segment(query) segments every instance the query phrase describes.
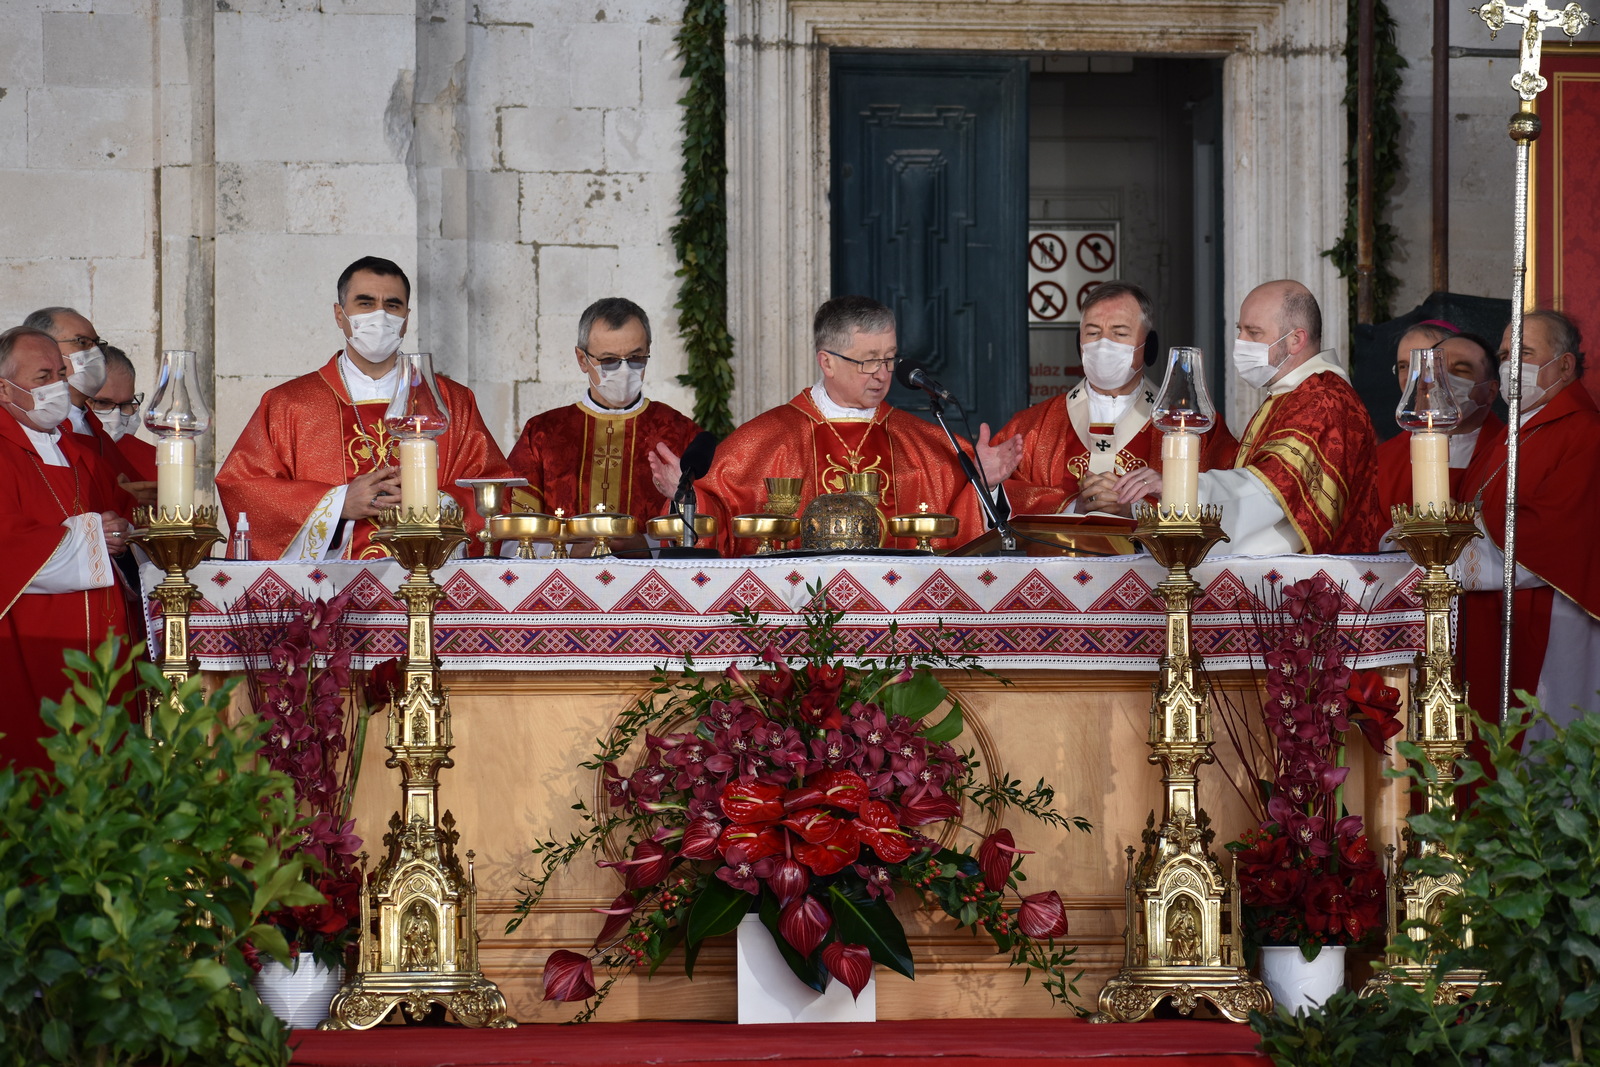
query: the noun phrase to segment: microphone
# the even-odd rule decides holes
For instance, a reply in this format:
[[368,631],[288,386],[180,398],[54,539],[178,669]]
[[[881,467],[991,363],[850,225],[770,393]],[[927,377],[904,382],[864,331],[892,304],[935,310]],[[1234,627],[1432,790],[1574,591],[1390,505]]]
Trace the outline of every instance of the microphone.
[[957,403],[953,395],[928,374],[924,367],[914,362],[901,361],[896,370],[896,380],[905,388],[923,391],[943,401]]
[[684,450],[680,459],[681,476],[675,500],[680,500],[693,493],[693,482],[707,473],[712,462],[718,442],[717,436],[707,431],[701,431]]

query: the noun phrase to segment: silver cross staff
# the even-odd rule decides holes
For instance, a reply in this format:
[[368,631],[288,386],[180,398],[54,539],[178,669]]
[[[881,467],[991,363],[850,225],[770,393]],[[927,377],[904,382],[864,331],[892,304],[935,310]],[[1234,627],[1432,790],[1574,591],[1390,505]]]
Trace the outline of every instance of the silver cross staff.
[[1516,143],[1516,174],[1514,212],[1513,280],[1509,347],[1510,377],[1506,472],[1507,484],[1504,551],[1500,720],[1503,724],[1510,714],[1511,690],[1512,607],[1516,573],[1516,546],[1518,463],[1520,443],[1521,385],[1523,315],[1526,292],[1527,215],[1529,184],[1529,154],[1532,141],[1538,137],[1541,124],[1532,102],[1549,84],[1539,71],[1543,30],[1555,24],[1571,39],[1595,22],[1575,1],[1556,11],[1537,0],[1532,0],[1520,7],[1508,7],[1504,0],[1493,0],[1489,3],[1471,10],[1489,26],[1491,40],[1508,23],[1522,26],[1520,69],[1510,83],[1523,102],[1509,123],[1509,134]]

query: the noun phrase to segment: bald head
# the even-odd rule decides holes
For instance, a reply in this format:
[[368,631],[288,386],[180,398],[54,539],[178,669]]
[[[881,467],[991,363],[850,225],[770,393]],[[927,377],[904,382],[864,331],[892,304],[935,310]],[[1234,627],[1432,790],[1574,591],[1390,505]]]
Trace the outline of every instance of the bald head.
[[1316,355],[1321,349],[1321,312],[1317,301],[1307,288],[1299,282],[1285,279],[1265,283],[1252,290],[1241,305],[1237,335],[1239,339],[1269,345],[1268,362],[1275,372],[1271,380],[1276,380]]

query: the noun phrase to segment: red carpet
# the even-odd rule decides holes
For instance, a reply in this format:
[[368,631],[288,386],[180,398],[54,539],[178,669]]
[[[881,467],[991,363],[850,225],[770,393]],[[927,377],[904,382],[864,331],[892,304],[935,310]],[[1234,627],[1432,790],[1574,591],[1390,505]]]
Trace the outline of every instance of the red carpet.
[[779,1024],[741,1027],[733,1024],[652,1022],[525,1026],[509,1031],[479,1031],[454,1028],[380,1027],[368,1032],[295,1032],[295,1067],[520,1067],[524,1065],[573,1065],[577,1067],[617,1067],[647,1065],[738,1067],[779,1064],[783,1067],[823,1067],[853,1060],[882,1059],[885,1067],[948,1067],[956,1060],[978,1067],[1028,1067],[1093,1060],[1107,1067],[1266,1067],[1272,1061],[1256,1052],[1256,1037],[1246,1026],[1221,1022],[1157,1021],[1117,1025],[1093,1025],[1077,1020],[984,1020],[889,1021],[867,1024]]

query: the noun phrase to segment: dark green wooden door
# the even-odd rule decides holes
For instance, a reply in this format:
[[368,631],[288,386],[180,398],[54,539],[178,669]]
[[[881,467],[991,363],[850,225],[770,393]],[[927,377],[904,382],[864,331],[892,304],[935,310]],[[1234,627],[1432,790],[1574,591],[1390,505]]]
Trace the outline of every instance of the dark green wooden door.
[[[832,223],[832,294],[862,294],[881,300],[896,313],[900,356],[922,364],[970,410],[974,433],[980,418],[996,428],[1026,404],[1027,60],[962,54],[835,52],[831,55]],[[927,398],[895,386],[889,400],[897,406],[927,416]]]

